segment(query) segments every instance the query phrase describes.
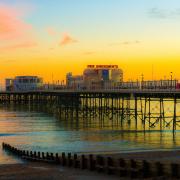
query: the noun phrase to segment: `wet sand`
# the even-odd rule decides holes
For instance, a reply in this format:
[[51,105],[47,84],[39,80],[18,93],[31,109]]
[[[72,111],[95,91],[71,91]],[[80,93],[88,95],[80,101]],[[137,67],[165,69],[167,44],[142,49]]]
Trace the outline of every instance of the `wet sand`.
[[92,172],[87,170],[83,170],[71,168],[67,168],[55,165],[50,165],[33,162],[33,163],[18,164],[6,165],[0,165],[0,179],[3,180],[93,180],[115,180],[119,179],[118,177],[114,176],[112,176],[96,172]]
[[180,165],[180,152],[179,150],[175,151],[176,150],[172,151],[153,151],[141,152],[127,153],[111,154],[105,156],[109,156],[115,158],[120,158],[131,159],[142,160],[155,161],[159,161],[163,163],[179,163]]

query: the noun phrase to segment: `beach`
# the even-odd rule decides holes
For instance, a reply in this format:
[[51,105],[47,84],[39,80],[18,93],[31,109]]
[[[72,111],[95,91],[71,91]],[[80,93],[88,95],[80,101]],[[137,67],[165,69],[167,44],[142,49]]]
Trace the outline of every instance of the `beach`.
[[32,162],[34,163],[29,162],[31,163],[20,164],[2,165],[0,167],[0,179],[3,180],[38,180],[60,180],[58,179],[65,180],[85,180],[83,179],[89,180],[93,179],[94,180],[108,180],[110,179],[114,180],[119,179],[118,177],[114,176],[108,176],[108,175],[96,172],[91,172],[87,170],[83,170],[70,168],[66,168],[61,166],[51,165],[46,164],[42,163]]
[[159,162],[157,161],[164,163],[180,163],[180,150],[170,150],[168,151],[153,151],[139,152],[123,153],[115,154],[111,154],[108,156],[115,158],[134,159],[135,160],[145,160],[155,162]]
[[[59,165],[55,165],[51,164],[34,162],[23,161],[23,163],[18,164],[0,165],[0,179],[9,180],[14,179],[18,179],[18,180],[22,179],[27,180],[25,179],[37,180],[35,179],[43,180],[45,179],[50,180],[48,179],[54,180],[58,179],[67,180],[85,180],[83,179],[89,180],[93,179],[94,180],[101,180],[126,179],[130,179],[128,178],[120,177],[113,175],[108,175],[105,173],[99,173],[95,171],[84,170],[78,169],[73,168],[63,167]],[[164,164],[173,163],[180,163],[180,151],[150,151],[148,152],[140,152],[128,153],[108,154],[104,154],[101,156],[108,157],[113,157],[113,159],[123,158],[129,160],[129,159],[140,160],[146,160],[152,162],[158,162],[158,161]],[[168,179],[168,177],[165,177],[165,179]],[[152,178],[155,179],[159,179],[157,178]]]

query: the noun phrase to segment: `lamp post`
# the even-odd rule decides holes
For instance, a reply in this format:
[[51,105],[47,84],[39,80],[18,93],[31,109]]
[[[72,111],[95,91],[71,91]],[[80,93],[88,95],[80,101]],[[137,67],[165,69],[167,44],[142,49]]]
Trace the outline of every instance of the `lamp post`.
[[170,72],[171,78],[171,91],[172,89],[172,72]]
[[144,74],[140,75],[142,76],[141,83],[141,89],[143,89],[144,83]]

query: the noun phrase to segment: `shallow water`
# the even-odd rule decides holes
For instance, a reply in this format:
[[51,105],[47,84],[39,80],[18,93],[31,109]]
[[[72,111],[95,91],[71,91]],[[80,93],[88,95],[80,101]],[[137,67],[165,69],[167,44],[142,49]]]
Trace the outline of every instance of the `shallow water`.
[[[178,142],[178,138],[180,134],[179,130],[174,137],[171,130],[167,130],[162,132],[156,131],[149,131],[145,133],[142,131],[123,131],[116,126],[112,126],[104,125],[103,127],[98,124],[94,122],[89,125],[84,125],[82,121],[68,121],[61,119],[56,118],[49,114],[40,111],[35,108],[31,108],[27,106],[12,106],[0,106],[0,143],[4,142],[9,143],[19,148],[27,150],[32,150],[48,152],[66,152],[89,153],[106,153],[129,152],[141,151],[158,150],[163,150],[180,149],[180,142]],[[0,149],[0,164],[15,163],[21,163],[20,159],[17,159],[5,152]]]

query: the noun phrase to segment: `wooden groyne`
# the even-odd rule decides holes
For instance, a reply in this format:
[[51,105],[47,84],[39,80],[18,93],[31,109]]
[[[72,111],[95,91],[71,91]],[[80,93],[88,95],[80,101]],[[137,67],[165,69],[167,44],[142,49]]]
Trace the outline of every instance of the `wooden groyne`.
[[114,158],[105,156],[88,154],[90,155],[81,155],[69,153],[60,153],[62,154],[55,153],[31,151],[25,150],[21,150],[10,145],[2,142],[3,149],[8,151],[14,155],[23,159],[30,161],[41,162],[59,165],[68,167],[77,168],[84,170],[85,169],[92,171],[96,171],[104,173],[111,175],[116,175],[121,177],[140,178],[163,177],[168,177],[172,179],[180,178],[180,164],[172,163],[164,163],[152,161],[140,160],[130,159],[118,158]]

